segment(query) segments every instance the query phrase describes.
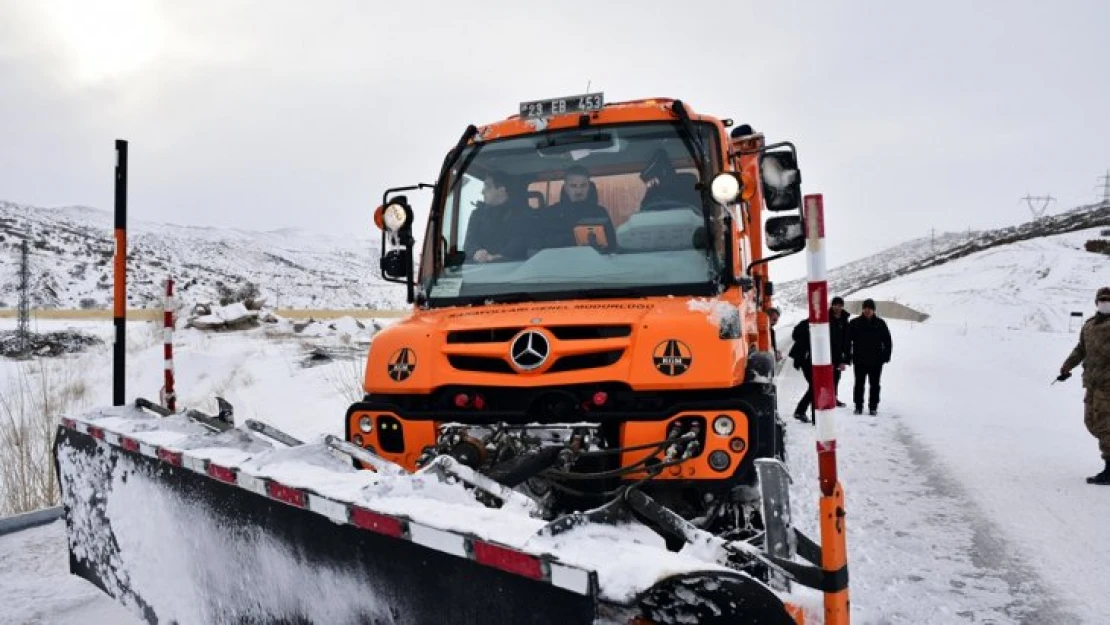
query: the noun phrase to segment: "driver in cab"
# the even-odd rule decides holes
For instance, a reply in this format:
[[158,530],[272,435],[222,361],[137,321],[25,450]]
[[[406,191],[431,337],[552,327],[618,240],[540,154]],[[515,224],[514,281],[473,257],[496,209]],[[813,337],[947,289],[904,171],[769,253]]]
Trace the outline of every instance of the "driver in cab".
[[494,170],[485,177],[482,193],[483,199],[478,203],[470,218],[464,243],[467,260],[479,263],[485,263],[501,260],[519,260],[525,257],[525,243],[522,234],[529,226],[528,222],[531,212],[525,203],[514,201],[510,190],[511,186],[508,174]]
[[697,190],[697,177],[690,174],[681,174],[676,171],[665,150],[660,149],[655,152],[652,159],[640,174],[641,180],[645,183],[646,191],[641,204],[641,211],[667,210],[687,206],[692,209],[699,209],[702,205],[701,197]]

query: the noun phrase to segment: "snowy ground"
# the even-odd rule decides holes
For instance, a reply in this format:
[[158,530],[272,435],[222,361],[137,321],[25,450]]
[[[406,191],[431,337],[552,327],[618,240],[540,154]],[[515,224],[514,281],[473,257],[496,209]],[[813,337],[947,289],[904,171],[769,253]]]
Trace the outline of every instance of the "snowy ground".
[[[1075,333],[982,327],[955,320],[932,320],[923,324],[891,322],[895,343],[894,360],[884,373],[884,397],[878,418],[839,411],[841,477],[847,496],[853,622],[863,623],[1103,623],[1110,606],[1104,583],[1110,576],[1110,535],[1104,530],[1110,514],[1110,489],[1086,485],[1082,479],[1099,469],[1098,449],[1082,424],[1082,397],[1077,378],[1051,387],[1048,382],[1075,341]],[[237,418],[261,418],[306,438],[322,432],[340,433],[340,419],[349,400],[342,385],[360,379],[359,357],[308,368],[302,366],[309,345],[356,351],[369,333],[313,339],[265,336],[257,331],[250,334],[179,332],[175,348],[181,403],[213,411],[212,394],[220,391],[239,408]],[[62,527],[57,524],[0,539],[0,623],[82,623],[132,625],[135,621],[84,581],[69,576]],[[811,426],[791,421],[789,446],[794,485],[795,519],[816,538],[816,469]],[[161,348],[153,324],[134,323],[129,330],[135,341],[129,364],[128,396],[156,397],[161,381]],[[87,404],[110,404],[110,345],[100,350],[72,361],[88,380]],[[788,367],[780,379],[781,411],[788,416],[801,392],[800,377]],[[109,339],[112,326],[93,322],[84,326]],[[0,385],[16,370],[11,362],[0,363]],[[850,399],[851,375],[841,382],[841,399]],[[44,331],[71,325],[56,321]]]
[[[220,394],[236,406],[236,420],[252,418],[268,422],[305,439],[324,433],[342,434],[342,418],[348,404],[361,394],[362,362],[374,328],[358,328],[353,319],[343,319],[308,328],[296,335],[288,324],[235,333],[206,333],[194,330],[178,330],[175,336],[175,366],[179,407],[193,407],[215,414],[214,396]],[[69,576],[63,524],[55,524],[0,539],[0,625],[85,623],[99,625],[138,625],[138,621],[84,580]],[[72,329],[100,336],[107,343],[84,354],[65,358],[40,360],[54,384],[64,385],[83,379],[86,390],[69,409],[73,411],[112,404],[111,359],[114,328],[109,321],[36,321],[33,331],[44,332]],[[160,323],[134,322],[128,324],[127,398],[143,396],[157,401],[163,378]],[[9,392],[16,376],[42,373],[26,364],[0,358],[0,392]],[[313,351],[325,351],[335,359],[316,365],[309,357]],[[0,319],[0,330],[14,329],[14,319]],[[383,326],[397,321],[381,319]]]
[[[878,417],[852,415],[849,408],[838,409],[839,461],[846,497],[853,610],[857,623],[1104,623],[1110,611],[1110,596],[1105,591],[1105,580],[1110,578],[1110,539],[1105,522],[1110,516],[1110,488],[1087,485],[1083,479],[1102,468],[1096,444],[1082,423],[1082,391],[1074,378],[1066,384],[1049,386],[1060,363],[1074,344],[1075,334],[976,328],[929,323],[890,322],[895,344],[894,358],[883,374],[883,396]],[[801,523],[816,535],[817,476],[812,426],[791,420],[788,448],[795,481],[794,503]],[[805,382],[792,368],[780,380],[780,411],[791,414]],[[851,372],[840,384],[840,399],[851,405]]]
[[1078,328],[1081,319],[1072,317],[1071,312],[1081,312],[1085,318],[1093,312],[1094,295],[1097,289],[1110,284],[1110,260],[1106,255],[1087,252],[1082,248],[1086,241],[1097,238],[1105,228],[1095,228],[1061,235],[1039,238],[990,249],[959,260],[908,275],[854,294],[841,294],[850,299],[892,300],[928,314],[931,320],[969,327],[985,326],[1060,332]]

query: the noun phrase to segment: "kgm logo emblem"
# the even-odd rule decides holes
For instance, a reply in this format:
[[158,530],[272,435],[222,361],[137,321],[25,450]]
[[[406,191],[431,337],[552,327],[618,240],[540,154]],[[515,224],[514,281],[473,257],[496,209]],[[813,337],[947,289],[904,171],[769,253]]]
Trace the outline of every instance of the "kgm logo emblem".
[[415,369],[416,365],[416,359],[415,352],[409,348],[401,348],[392,354],[389,360],[387,369],[389,377],[396,382],[400,382],[409,378]]
[[672,376],[677,376],[687,372],[692,362],[692,352],[686,344],[677,340],[666,340],[655,347],[653,354],[653,359],[656,369],[665,375]]

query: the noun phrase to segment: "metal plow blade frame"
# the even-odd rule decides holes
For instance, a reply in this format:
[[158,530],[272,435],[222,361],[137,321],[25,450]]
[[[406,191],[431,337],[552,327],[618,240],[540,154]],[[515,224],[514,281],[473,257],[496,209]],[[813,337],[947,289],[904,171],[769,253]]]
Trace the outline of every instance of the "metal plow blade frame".
[[628,623],[638,617],[641,623],[793,623],[779,598],[763,585],[741,574],[686,574],[668,578],[643,591],[630,606],[599,600],[597,573],[570,566],[545,555],[528,554],[471,536],[432,528],[406,518],[385,515],[265,479],[223,471],[220,467],[173,450],[152,446],[78,421],[66,420],[55,441],[56,466],[63,497],[72,572],[90,581],[149,623],[199,624],[329,624]]

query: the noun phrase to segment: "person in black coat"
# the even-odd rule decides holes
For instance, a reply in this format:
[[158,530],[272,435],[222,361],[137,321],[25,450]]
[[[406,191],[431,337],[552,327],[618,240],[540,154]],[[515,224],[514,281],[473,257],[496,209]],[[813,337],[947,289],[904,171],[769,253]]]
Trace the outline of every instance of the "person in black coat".
[[836,395],[836,405],[843,408],[846,404],[839,400],[838,392],[839,384],[843,370],[845,370],[850,362],[849,353],[849,347],[850,341],[848,333],[850,314],[844,310],[844,300],[838,296],[832,299],[829,312],[829,323],[834,379],[834,391]]
[[681,174],[676,171],[665,150],[659,149],[654,154],[652,159],[639,176],[646,186],[645,194],[641,202],[641,211],[662,210],[680,208],[684,204],[696,209],[700,212],[703,210],[701,196],[697,188],[698,178],[691,174]]
[[771,307],[767,309],[766,313],[768,317],[770,326],[770,336],[773,353],[774,353],[776,362],[782,361],[783,357],[777,346],[777,340],[775,327],[781,315],[779,308]]
[[531,230],[532,212],[527,205],[512,196],[510,192],[511,181],[503,172],[492,172],[485,177],[482,193],[484,199],[477,204],[468,222],[464,245],[467,261],[483,263],[501,260],[519,260],[525,257],[527,243],[522,233]]
[[794,418],[803,422],[811,422],[809,414],[813,396],[812,385],[812,359],[809,326],[809,319],[804,319],[795,326],[792,332],[793,345],[788,355],[793,361],[795,368],[801,371],[807,382],[807,390],[799,402],[794,413]]
[[875,302],[871,299],[866,299],[863,305],[862,315],[849,322],[849,352],[854,371],[854,394],[855,414],[862,414],[865,384],[869,386],[868,402],[869,414],[875,415],[879,404],[881,387],[880,383],[883,365],[890,362],[892,351],[892,339],[886,322],[875,314]]
[[572,166],[565,172],[563,185],[560,194],[560,201],[539,211],[536,228],[538,240],[535,248],[540,249],[574,246],[578,244],[575,235],[575,227],[581,224],[597,225],[604,228],[607,248],[615,247],[615,230],[607,210],[598,203],[596,186],[590,181],[587,169],[580,166]]

